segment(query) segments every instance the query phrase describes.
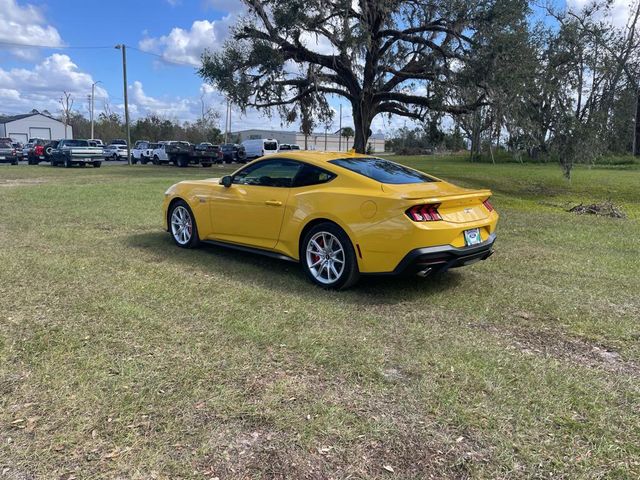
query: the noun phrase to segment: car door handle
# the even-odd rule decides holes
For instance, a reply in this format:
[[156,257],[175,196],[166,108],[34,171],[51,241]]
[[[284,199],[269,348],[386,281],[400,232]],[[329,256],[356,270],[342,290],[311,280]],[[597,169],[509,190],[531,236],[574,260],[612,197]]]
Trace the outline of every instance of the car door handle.
[[269,206],[282,206],[282,202],[281,201],[269,200],[270,201],[265,201],[265,204]]

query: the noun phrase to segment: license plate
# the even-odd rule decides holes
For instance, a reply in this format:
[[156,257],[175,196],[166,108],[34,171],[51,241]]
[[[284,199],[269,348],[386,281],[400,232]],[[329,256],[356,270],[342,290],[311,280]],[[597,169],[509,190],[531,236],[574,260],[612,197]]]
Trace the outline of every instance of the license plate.
[[476,245],[482,242],[481,236],[480,233],[479,228],[474,228],[476,229],[472,229],[464,231],[464,234],[466,246],[471,246]]

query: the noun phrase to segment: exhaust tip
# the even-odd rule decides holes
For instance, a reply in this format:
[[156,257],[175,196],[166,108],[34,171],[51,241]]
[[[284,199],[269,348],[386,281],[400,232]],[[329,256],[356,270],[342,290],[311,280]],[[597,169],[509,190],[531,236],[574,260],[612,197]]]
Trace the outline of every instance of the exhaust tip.
[[432,269],[433,268],[427,268],[417,272],[417,276],[424,278],[428,276],[431,273]]

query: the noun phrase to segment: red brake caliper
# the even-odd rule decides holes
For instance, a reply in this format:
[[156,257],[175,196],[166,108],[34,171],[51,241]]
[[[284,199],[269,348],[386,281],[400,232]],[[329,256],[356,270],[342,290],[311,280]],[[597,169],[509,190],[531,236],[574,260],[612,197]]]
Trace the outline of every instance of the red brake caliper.
[[[313,263],[315,263],[320,260],[320,256],[316,254],[312,254],[313,256]],[[322,242],[322,238],[317,238],[319,239],[315,242],[321,247],[323,247]]]

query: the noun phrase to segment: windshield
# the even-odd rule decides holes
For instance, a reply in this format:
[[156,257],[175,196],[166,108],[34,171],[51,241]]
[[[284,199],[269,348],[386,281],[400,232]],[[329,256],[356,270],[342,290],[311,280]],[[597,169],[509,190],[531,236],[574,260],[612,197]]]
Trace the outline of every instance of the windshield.
[[65,147],[66,146],[73,147],[85,147],[89,146],[88,142],[85,140],[68,140],[64,142]]
[[382,183],[391,184],[403,184],[432,182],[437,180],[427,175],[404,166],[387,160],[372,157],[370,158],[350,158],[333,160],[329,162]]
[[264,144],[264,150],[278,150],[278,145],[276,141],[265,141]]

